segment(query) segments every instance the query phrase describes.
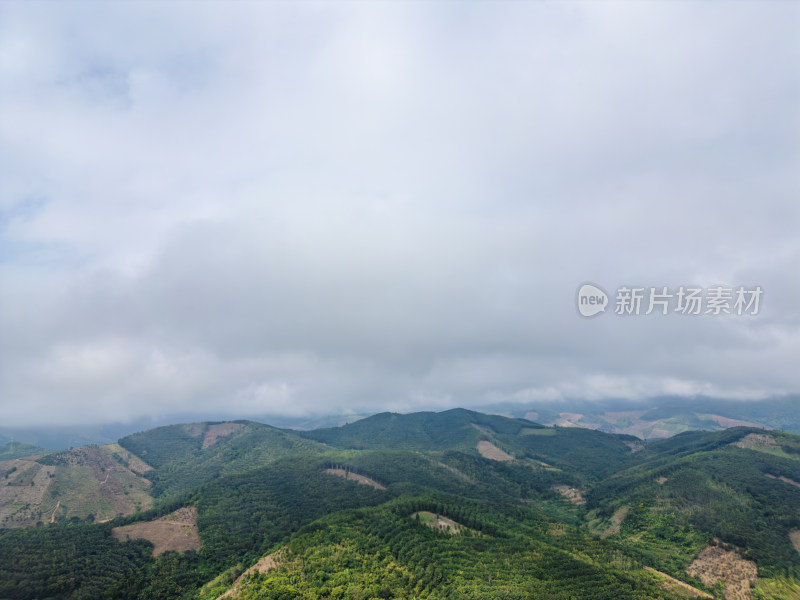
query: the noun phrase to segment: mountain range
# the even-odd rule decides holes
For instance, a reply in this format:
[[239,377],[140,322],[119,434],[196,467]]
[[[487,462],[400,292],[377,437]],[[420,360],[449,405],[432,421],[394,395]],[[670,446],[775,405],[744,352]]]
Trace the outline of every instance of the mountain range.
[[341,426],[302,431],[283,429],[252,421],[204,422],[163,426],[122,437],[117,442],[54,452],[20,444],[0,446],[0,599],[67,599],[431,598],[664,598],[800,598],[800,436],[786,431],[739,425],[714,431],[688,431],[660,440],[508,416],[455,409],[438,413],[378,414]]

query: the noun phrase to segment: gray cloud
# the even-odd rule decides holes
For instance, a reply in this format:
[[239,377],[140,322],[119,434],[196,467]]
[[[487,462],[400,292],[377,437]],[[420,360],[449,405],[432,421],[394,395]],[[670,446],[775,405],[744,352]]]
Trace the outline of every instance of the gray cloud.
[[[391,3],[176,5],[2,4],[0,14],[0,413],[7,424],[99,422],[194,411],[235,415],[422,409],[505,401],[699,394],[743,398],[799,392],[798,225],[799,45],[795,38],[800,9],[792,4],[607,3],[413,4]],[[605,316],[583,321],[574,308],[576,288],[590,280],[613,292],[618,286],[759,285],[766,291],[758,317]]]

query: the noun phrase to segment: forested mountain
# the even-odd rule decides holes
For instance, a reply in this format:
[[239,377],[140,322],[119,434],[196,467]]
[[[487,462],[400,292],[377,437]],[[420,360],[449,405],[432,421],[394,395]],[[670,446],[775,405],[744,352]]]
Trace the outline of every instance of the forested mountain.
[[[273,598],[631,598],[800,598],[800,436],[741,427],[718,432],[693,432],[646,444],[633,437],[577,428],[547,427],[532,422],[457,409],[440,413],[378,414],[341,427],[297,432],[246,421],[167,426],[128,436],[117,443],[0,462],[0,509],[10,516],[0,533],[0,599],[72,598],[160,599]],[[20,519],[37,511],[42,519]]]

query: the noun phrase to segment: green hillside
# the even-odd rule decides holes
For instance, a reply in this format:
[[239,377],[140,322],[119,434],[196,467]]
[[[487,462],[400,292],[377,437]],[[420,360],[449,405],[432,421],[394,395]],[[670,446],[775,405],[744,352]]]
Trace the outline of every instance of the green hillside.
[[[615,547],[592,538],[573,528],[557,529],[533,510],[511,506],[471,502],[445,496],[428,496],[417,499],[394,501],[377,508],[341,512],[324,518],[306,527],[276,554],[281,557],[281,565],[267,576],[257,574],[239,585],[234,596],[237,600],[291,598],[475,598],[622,599],[675,599],[683,597],[661,588],[657,579],[617,552]],[[465,532],[457,535],[433,530],[411,516],[421,510],[436,511],[467,524]]]
[[[292,432],[249,421],[241,421],[233,423],[195,423],[162,427],[122,438],[118,444],[155,468],[146,475],[153,483],[152,493],[154,497],[177,495],[224,475],[246,472],[285,456],[301,456],[321,452],[322,445],[303,438]],[[214,433],[225,434],[218,437]]]
[[[754,598],[797,599],[800,588],[800,436],[741,427],[717,432],[690,432],[646,445],[636,438],[571,427],[547,428],[529,421],[454,409],[443,413],[379,414],[342,427],[298,433],[252,422],[200,423],[162,427],[123,438],[119,444],[52,454],[31,465],[51,469],[63,503],[75,507],[76,498],[92,499],[91,490],[81,494],[67,467],[94,466],[93,485],[106,493],[107,471],[123,470],[149,482],[153,508],[103,523],[89,524],[74,509],[69,519],[26,529],[0,530],[0,599],[81,598],[209,600],[229,591],[232,598],[553,598],[736,598],[745,593]],[[170,550],[170,520],[183,513],[183,532],[196,531],[197,544]],[[9,474],[7,488],[19,496],[22,465]],[[133,528],[148,539],[128,541],[118,533]],[[166,551],[153,556],[155,545],[167,543]]]

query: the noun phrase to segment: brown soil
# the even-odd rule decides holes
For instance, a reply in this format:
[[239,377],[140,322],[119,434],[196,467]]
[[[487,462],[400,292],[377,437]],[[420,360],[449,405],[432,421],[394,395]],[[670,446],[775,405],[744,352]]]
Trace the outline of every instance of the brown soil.
[[283,557],[283,550],[279,552],[265,556],[252,566],[246,570],[243,574],[236,579],[230,589],[216,599],[219,600],[231,596],[237,592],[239,586],[243,579],[257,572],[266,573],[271,570],[278,567],[282,561]]
[[757,568],[755,563],[744,559],[734,550],[724,548],[720,546],[709,546],[704,549],[686,570],[689,575],[699,577],[705,585],[712,586],[719,581],[724,581],[724,595],[727,600],[751,600],[751,584],[757,580]]
[[193,506],[187,506],[156,520],[112,529],[112,536],[122,542],[134,539],[145,539],[153,543],[154,547],[153,554],[158,555],[168,551],[174,551],[181,552],[191,550],[199,550],[201,546],[201,541],[197,527],[197,509]]
[[560,412],[555,424],[565,427],[580,427],[577,422],[585,416],[580,413],[576,413]]
[[219,424],[209,425],[205,433],[202,448],[203,450],[213,445],[223,438],[243,428],[245,425],[238,423],[223,423]]
[[771,474],[765,473],[765,476],[772,479],[776,479],[797,487],[800,487],[800,482],[795,481],[787,477],[783,476],[775,476]]
[[55,523],[55,515],[57,511],[60,507],[61,502],[62,501],[58,500],[55,507],[53,509],[50,517],[50,521],[48,521],[52,524]]
[[454,534],[458,534],[467,529],[466,527],[446,517],[439,515],[438,516],[431,512],[427,511],[420,511],[412,514],[410,518],[415,518],[419,515],[425,515],[434,519],[432,520],[421,520],[422,523],[432,528],[448,532]]
[[[93,513],[96,519],[109,518],[118,515],[127,516],[135,513],[139,508],[146,509],[152,506],[152,500],[146,490],[151,486],[151,482],[113,460],[113,452],[106,447],[87,446],[76,449],[61,456],[62,464],[74,469],[86,468],[90,469],[97,483],[93,489],[80,491],[69,489],[63,503],[68,506],[76,506],[83,503],[82,495],[95,495],[112,509]],[[71,516],[83,516],[78,513]]]
[[610,520],[610,524],[608,528],[600,534],[603,538],[620,533],[621,524],[627,515],[630,507],[624,506],[615,511]]
[[668,481],[668,478],[663,476],[656,479],[656,480],[658,484],[662,485]]
[[40,520],[44,522],[49,518],[49,514],[45,514],[42,504],[46,492],[51,480],[50,475],[55,472],[55,466],[44,466],[34,461],[33,457],[0,462],[0,528],[17,528],[31,526]]
[[800,553],[800,530],[792,530],[789,535],[791,541],[796,550]]
[[739,448],[752,449],[762,447],[775,447],[778,445],[772,436],[765,434],[760,434],[752,433],[745,436],[738,441],[731,444]]
[[488,459],[501,462],[509,462],[514,460],[513,457],[506,453],[490,442],[483,440],[478,442],[476,447],[481,456]]
[[645,566],[644,569],[648,571],[656,574],[663,579],[662,588],[680,593],[684,592],[691,597],[696,598],[713,598],[713,596],[677,579],[670,576],[665,573],[658,571],[650,567]]
[[344,469],[332,468],[324,469],[324,472],[356,482],[360,484],[367,485],[379,490],[385,490],[386,487],[371,479],[365,476],[345,471]]
[[562,484],[552,486],[552,489],[559,493],[572,503],[578,505],[585,504],[585,500],[582,495],[582,491],[572,487]]

